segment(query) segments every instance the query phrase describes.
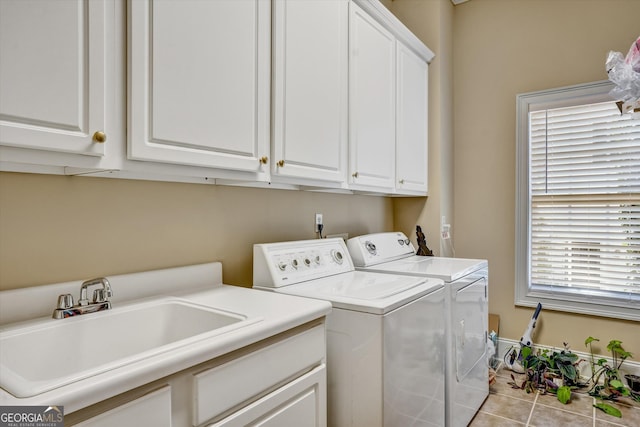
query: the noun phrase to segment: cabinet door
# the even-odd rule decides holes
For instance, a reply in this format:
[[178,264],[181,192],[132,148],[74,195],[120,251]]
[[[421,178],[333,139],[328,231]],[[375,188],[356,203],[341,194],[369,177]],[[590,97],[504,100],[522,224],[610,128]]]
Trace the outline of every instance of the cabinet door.
[[264,166],[259,159],[268,155],[270,84],[270,2],[259,0],[217,0],[213,1],[191,0],[137,0],[129,2],[129,100],[128,143],[129,157],[135,159],[247,171],[260,171]]
[[275,0],[274,6],[274,134],[271,169],[273,176],[297,177],[342,182],[346,180],[347,155],[348,47],[348,0],[327,1],[323,0]]
[[113,51],[107,48],[107,19],[113,17],[114,5],[112,1],[93,2],[80,0],[52,1],[44,0],[1,0],[0,8],[0,145],[40,149],[97,156],[105,155],[105,144],[97,141],[102,137],[93,138],[95,132],[107,132],[105,115],[106,107],[106,80],[114,72],[107,67],[113,66]]
[[393,189],[395,178],[395,41],[394,36],[352,1],[350,5],[350,166],[350,183],[356,187],[361,185],[382,188]]
[[171,427],[171,389],[169,385],[158,390],[101,414],[75,425],[79,427],[101,427],[124,426],[149,427]]
[[428,64],[405,46],[397,42],[397,84],[396,175],[397,179],[396,188],[399,192],[405,191],[427,193],[428,151],[428,137],[427,133],[428,113],[427,109],[428,85]]

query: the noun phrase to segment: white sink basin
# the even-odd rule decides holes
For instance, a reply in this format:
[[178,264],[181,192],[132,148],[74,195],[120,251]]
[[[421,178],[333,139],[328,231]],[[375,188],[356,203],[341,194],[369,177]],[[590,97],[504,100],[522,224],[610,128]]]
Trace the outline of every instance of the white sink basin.
[[44,320],[34,325],[6,329],[0,332],[0,386],[16,397],[30,397],[109,370],[172,350],[195,342],[231,331],[255,322],[242,315],[198,305],[176,299],[162,299],[59,320]]

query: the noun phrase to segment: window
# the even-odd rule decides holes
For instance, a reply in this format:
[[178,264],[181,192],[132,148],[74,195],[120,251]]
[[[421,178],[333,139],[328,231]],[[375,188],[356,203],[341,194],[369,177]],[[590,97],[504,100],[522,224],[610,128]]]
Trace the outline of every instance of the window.
[[627,319],[640,320],[640,120],[628,114],[622,115],[607,93],[613,87],[608,81],[590,84],[517,95],[516,270],[515,305],[535,306],[540,301],[545,308]]

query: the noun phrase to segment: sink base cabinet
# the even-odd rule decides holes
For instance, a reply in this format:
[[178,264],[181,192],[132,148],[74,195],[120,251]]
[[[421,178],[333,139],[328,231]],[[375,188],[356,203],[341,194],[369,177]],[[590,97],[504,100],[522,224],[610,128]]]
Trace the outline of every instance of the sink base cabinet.
[[326,345],[325,326],[323,321],[315,321],[156,381],[65,416],[65,426],[78,425],[84,427],[113,426],[197,426],[224,427],[252,425],[257,426],[326,426]]

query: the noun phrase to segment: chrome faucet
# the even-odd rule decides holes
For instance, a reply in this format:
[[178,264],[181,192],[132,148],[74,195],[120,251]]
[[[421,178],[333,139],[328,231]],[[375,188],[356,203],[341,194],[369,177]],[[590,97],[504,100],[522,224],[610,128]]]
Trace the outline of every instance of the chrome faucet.
[[[111,304],[110,299],[113,295],[110,284],[106,278],[97,278],[83,282],[81,286],[80,295],[77,306],[73,304],[73,298],[71,294],[65,294],[59,295],[57,306],[53,313],[53,319],[59,319],[111,309]],[[94,290],[92,302],[87,297],[87,289],[92,286],[101,285],[101,288]]]

